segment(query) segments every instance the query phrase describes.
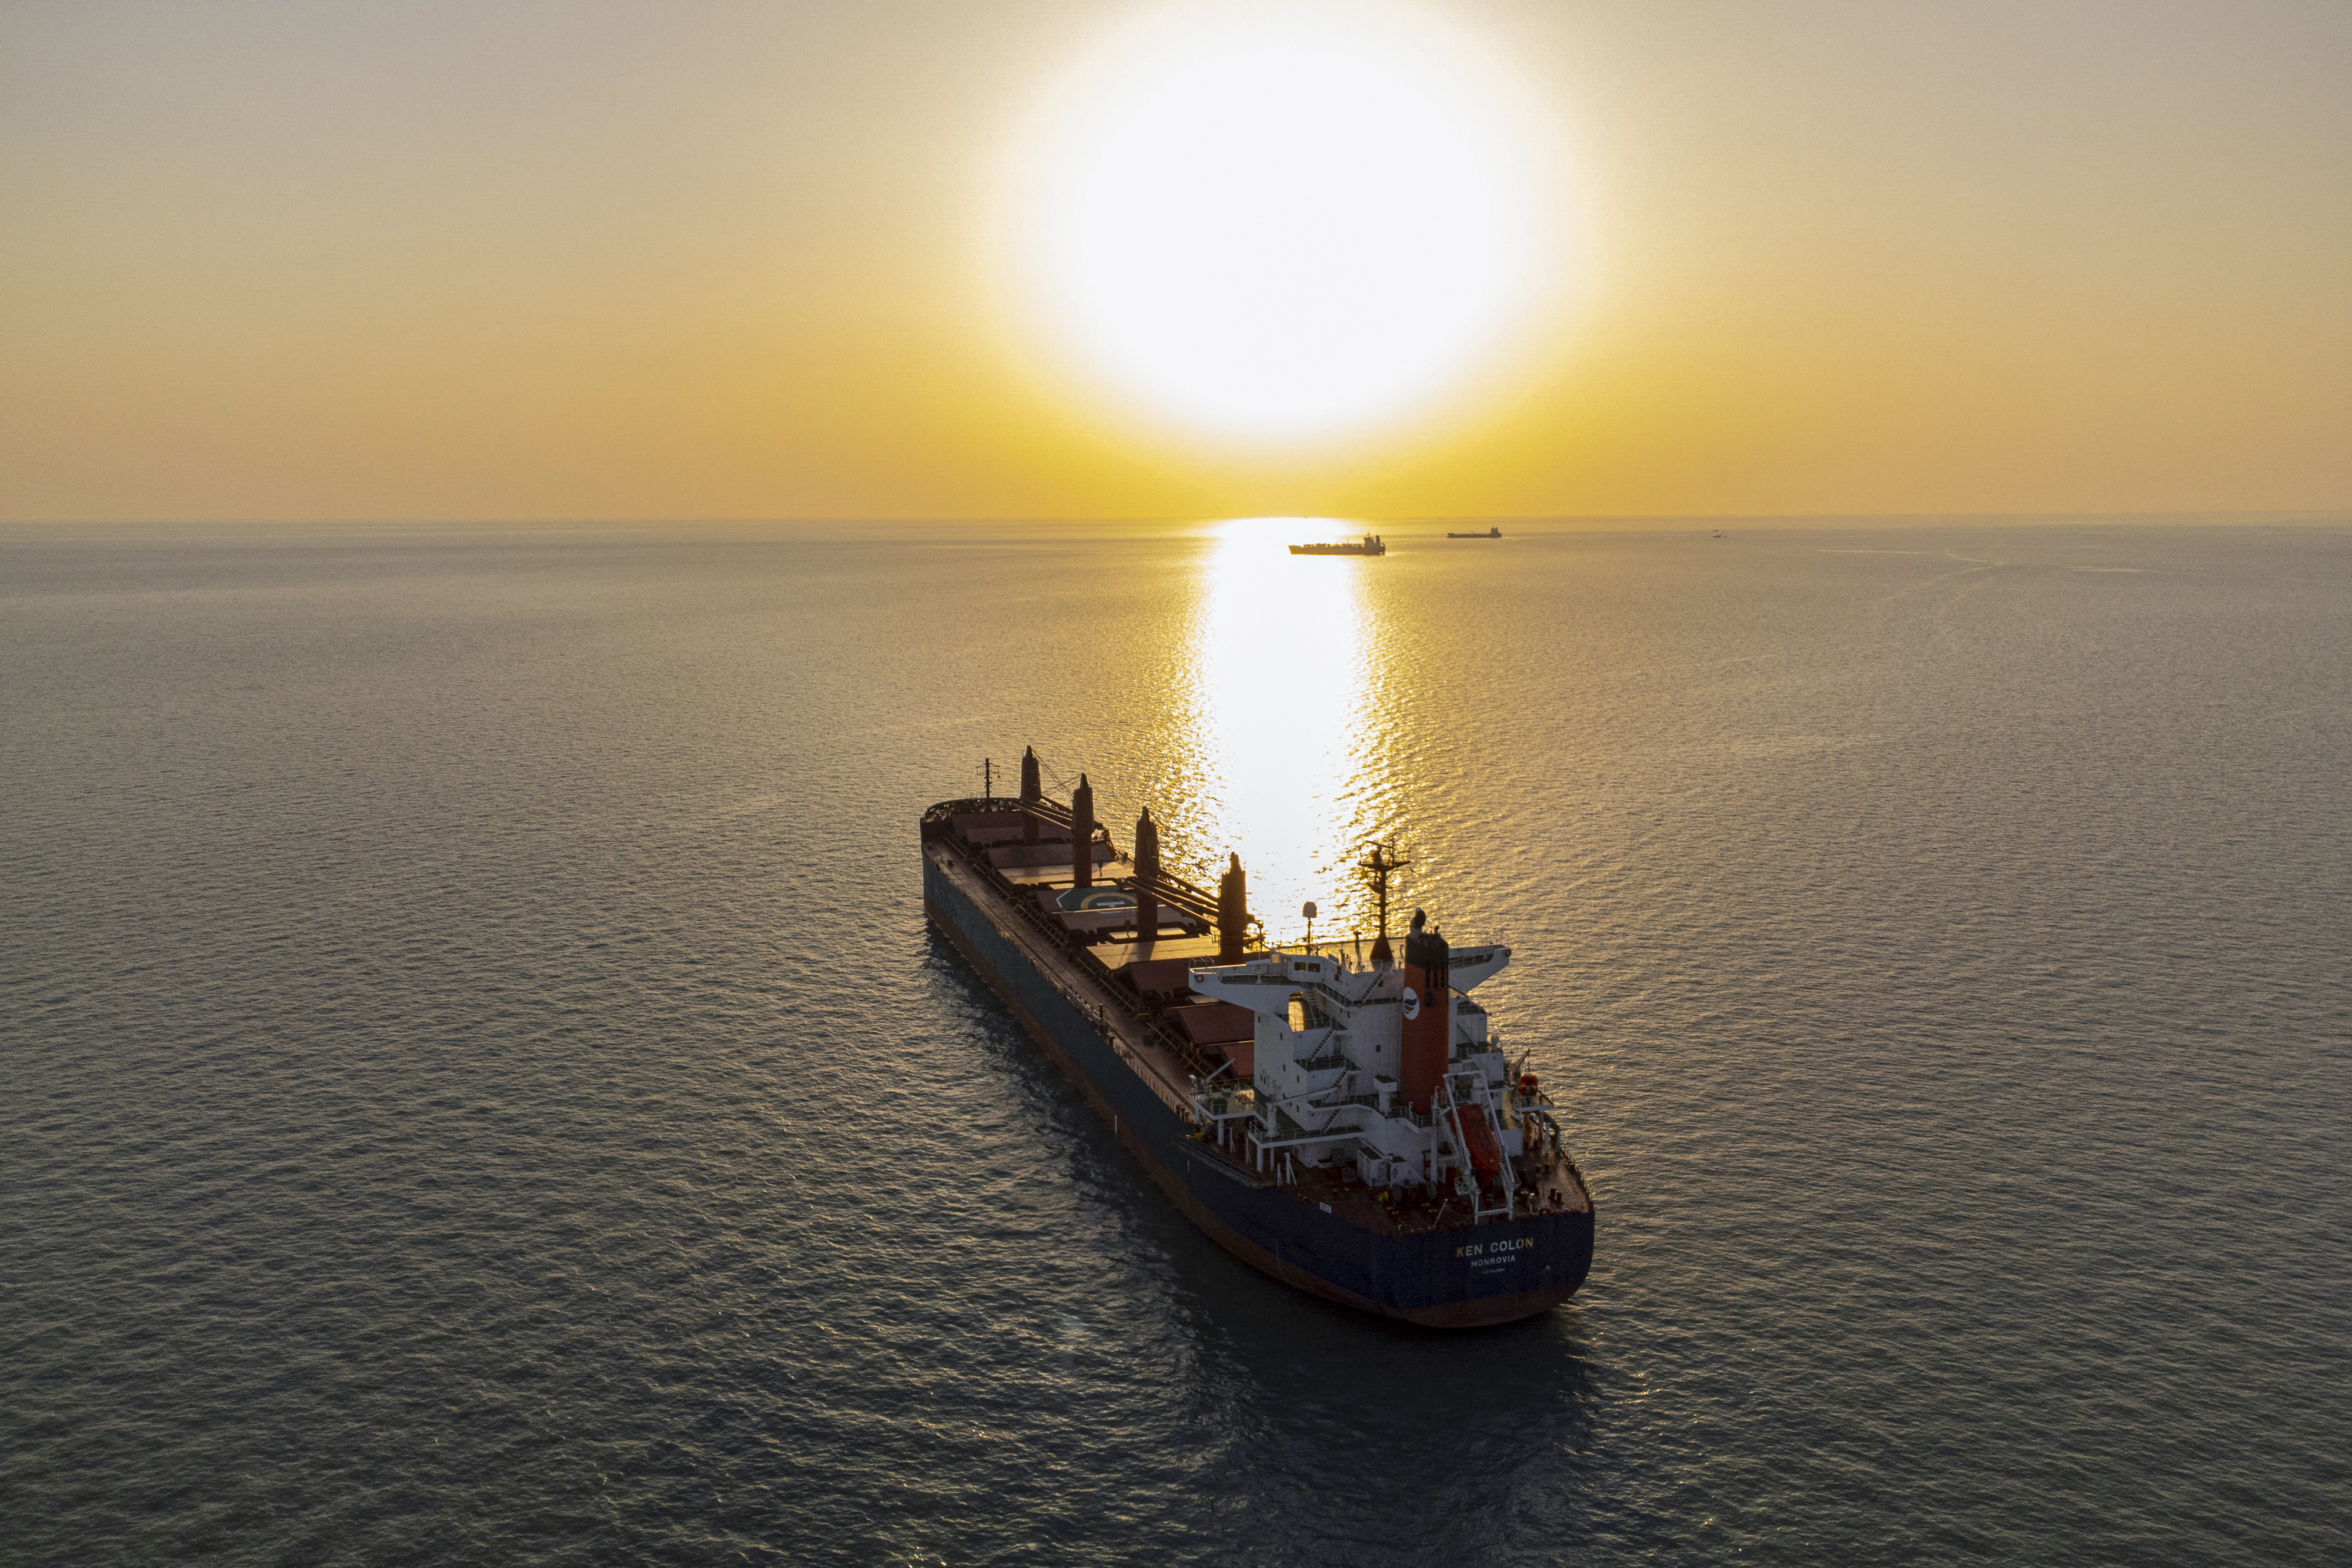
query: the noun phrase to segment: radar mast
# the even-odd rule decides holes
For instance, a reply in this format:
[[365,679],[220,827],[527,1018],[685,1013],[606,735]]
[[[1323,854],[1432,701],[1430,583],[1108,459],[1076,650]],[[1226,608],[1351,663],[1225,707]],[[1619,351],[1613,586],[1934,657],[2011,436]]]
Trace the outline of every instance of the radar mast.
[[1377,908],[1377,937],[1371,952],[1371,962],[1377,966],[1391,965],[1394,960],[1387,932],[1389,907],[1389,874],[1412,863],[1396,857],[1392,850],[1376,841],[1370,856],[1358,866],[1370,880]]

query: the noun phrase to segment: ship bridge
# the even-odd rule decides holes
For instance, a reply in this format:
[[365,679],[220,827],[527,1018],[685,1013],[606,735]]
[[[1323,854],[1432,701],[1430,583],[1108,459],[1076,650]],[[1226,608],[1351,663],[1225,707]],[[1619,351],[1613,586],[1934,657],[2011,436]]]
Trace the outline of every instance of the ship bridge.
[[1253,1020],[1251,1092],[1200,1097],[1199,1110],[1223,1146],[1246,1148],[1255,1162],[1340,1167],[1374,1186],[1409,1185],[1456,1190],[1478,1211],[1494,1200],[1507,1213],[1519,1182],[1499,1178],[1512,1163],[1549,1145],[1555,1133],[1489,1029],[1487,1014],[1465,994],[1508,966],[1511,949],[1496,944],[1454,947],[1416,912],[1402,966],[1393,962],[1383,937],[1368,959],[1360,941],[1276,949],[1239,963],[1193,967],[1189,988],[1202,998],[1247,1010]]

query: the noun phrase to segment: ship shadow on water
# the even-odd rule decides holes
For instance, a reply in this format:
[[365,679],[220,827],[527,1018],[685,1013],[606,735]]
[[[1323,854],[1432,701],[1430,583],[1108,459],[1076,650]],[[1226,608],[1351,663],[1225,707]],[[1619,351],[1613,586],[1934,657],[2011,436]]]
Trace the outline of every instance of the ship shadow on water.
[[1202,1470],[1202,1487],[1254,1534],[1272,1529],[1281,1537],[1267,1562],[1431,1563],[1453,1561],[1467,1542],[1507,1551],[1535,1498],[1554,1520],[1588,1481],[1596,1492],[1604,1485],[1591,1454],[1605,1398],[1591,1314],[1576,1301],[1512,1323],[1466,1330],[1433,1329],[1353,1310],[1265,1278],[1193,1231],[1170,1239],[1181,1290],[1171,1304],[1192,1343],[1202,1441],[1216,1445],[1219,1458]]

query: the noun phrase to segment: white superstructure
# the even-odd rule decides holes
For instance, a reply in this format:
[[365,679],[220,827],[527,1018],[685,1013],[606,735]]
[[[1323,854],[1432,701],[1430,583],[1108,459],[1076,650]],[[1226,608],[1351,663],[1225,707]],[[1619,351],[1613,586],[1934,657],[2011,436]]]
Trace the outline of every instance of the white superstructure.
[[[1245,1008],[1255,1015],[1252,1087],[1244,1091],[1216,1073],[1195,1091],[1194,1108],[1221,1147],[1244,1155],[1253,1168],[1278,1176],[1307,1166],[1338,1167],[1379,1190],[1459,1195],[1477,1218],[1515,1217],[1529,1200],[1523,1189],[1520,1161],[1552,1158],[1560,1147],[1559,1125],[1490,1028],[1486,1013],[1465,994],[1508,966],[1511,950],[1499,945],[1447,948],[1438,937],[1439,965],[1432,973],[1386,961],[1363,961],[1355,944],[1276,951],[1238,965],[1195,968],[1189,988],[1201,997]],[[1409,1039],[1419,1070],[1408,1071]],[[1432,1048],[1442,1038],[1442,1063]]]

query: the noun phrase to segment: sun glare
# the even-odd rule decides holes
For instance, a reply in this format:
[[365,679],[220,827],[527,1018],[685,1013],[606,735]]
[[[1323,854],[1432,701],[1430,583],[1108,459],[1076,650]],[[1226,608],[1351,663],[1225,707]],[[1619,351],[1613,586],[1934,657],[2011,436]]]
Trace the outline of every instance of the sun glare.
[[1186,425],[1221,434],[1278,439],[1341,432],[1396,413],[1454,382],[1496,344],[1528,294],[1543,238],[1533,136],[1508,83],[1457,35],[1412,11],[1358,4],[1185,7],[1139,22],[1088,58],[1044,118],[1024,166],[1026,269],[1055,324],[1093,373]]
[[[1205,557],[1177,711],[1184,786],[1165,813],[1172,841],[1240,852],[1250,872],[1253,903],[1273,932],[1297,938],[1292,915],[1305,899],[1318,899],[1333,916],[1326,930],[1342,933],[1350,898],[1349,879],[1333,866],[1349,861],[1370,831],[1365,819],[1375,753],[1367,737],[1380,721],[1370,698],[1378,657],[1376,619],[1367,591],[1365,560],[1290,556],[1286,544],[1361,533],[1367,524],[1330,518],[1260,517],[1226,519]],[[1271,705],[1265,699],[1271,682],[1304,699]]]

